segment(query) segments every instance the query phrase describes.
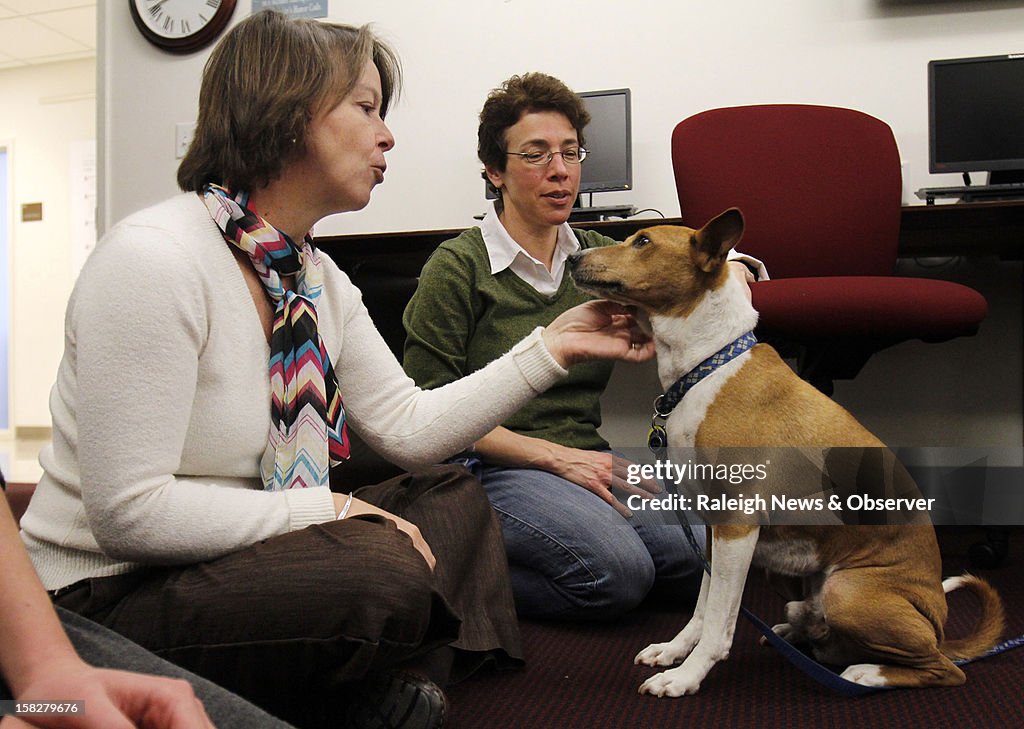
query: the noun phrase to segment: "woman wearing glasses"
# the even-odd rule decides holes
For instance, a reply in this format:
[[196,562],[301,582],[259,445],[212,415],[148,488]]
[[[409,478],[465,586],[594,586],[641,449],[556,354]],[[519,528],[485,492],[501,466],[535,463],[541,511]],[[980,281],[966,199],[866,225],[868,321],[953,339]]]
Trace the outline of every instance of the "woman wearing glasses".
[[[478,151],[486,179],[499,194],[480,225],[441,245],[423,268],[418,289],[406,309],[405,369],[422,388],[437,388],[485,366],[526,333],[590,298],[576,289],[565,267],[565,259],[576,250],[616,243],[598,233],[573,229],[567,223],[579,187],[581,167],[587,156],[583,131],[590,118],[580,98],[558,79],[537,72],[512,77],[489,95],[479,116]],[[612,362],[596,361],[575,368],[567,378],[532,401],[475,443],[472,456],[481,462],[480,478],[502,524],[517,609],[521,615],[550,618],[609,618],[634,608],[656,585],[670,594],[695,594],[697,568],[674,515],[645,509],[631,514],[623,502],[630,494],[650,495],[661,490],[654,482],[631,487],[625,480],[627,461],[612,452],[597,430],[601,422],[599,399],[612,372]],[[738,275],[746,275],[746,267],[737,262]]]

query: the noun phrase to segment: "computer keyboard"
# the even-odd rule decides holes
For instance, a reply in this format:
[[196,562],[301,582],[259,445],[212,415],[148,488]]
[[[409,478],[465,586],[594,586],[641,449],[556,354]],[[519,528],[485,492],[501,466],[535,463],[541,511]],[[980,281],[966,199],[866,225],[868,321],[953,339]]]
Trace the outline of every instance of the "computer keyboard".
[[919,199],[925,200],[929,203],[940,197],[959,197],[965,200],[978,200],[1000,198],[1009,198],[1024,197],[1024,182],[1013,182],[984,185],[970,185],[924,188],[917,190],[915,194]]
[[[587,222],[607,220],[613,218],[628,218],[636,214],[637,210],[635,206],[629,205],[611,205],[607,206],[591,206],[571,209],[569,222]],[[482,213],[473,216],[476,220],[481,220],[486,216]]]
[[591,206],[587,207],[573,208],[570,214],[569,222],[578,221],[590,221],[603,220],[611,218],[627,218],[636,213],[636,207],[629,205],[611,205],[607,206]]

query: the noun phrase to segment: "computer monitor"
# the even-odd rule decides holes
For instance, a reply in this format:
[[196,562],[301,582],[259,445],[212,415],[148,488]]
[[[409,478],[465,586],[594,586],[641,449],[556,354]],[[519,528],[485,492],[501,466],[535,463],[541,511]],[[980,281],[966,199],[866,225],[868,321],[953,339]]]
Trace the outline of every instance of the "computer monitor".
[[585,145],[589,153],[582,166],[579,193],[632,190],[631,113],[630,92],[628,88],[578,93],[591,116],[591,120],[584,130]]
[[1024,54],[1005,55],[941,60],[934,60],[928,63],[929,93],[929,169],[931,173],[989,171],[991,182],[1007,180],[1015,181],[1024,174]]

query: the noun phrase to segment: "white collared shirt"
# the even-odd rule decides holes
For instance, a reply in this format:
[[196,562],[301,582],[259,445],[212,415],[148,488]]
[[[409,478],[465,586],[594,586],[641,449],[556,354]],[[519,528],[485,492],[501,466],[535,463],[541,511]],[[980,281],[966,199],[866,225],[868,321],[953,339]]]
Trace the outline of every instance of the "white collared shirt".
[[[560,287],[567,258],[581,247],[578,240],[567,222],[558,227],[557,240],[550,271],[543,263],[531,255],[511,237],[503,225],[492,200],[480,226],[488,257],[492,276],[508,268],[542,295],[553,296]],[[755,270],[754,279],[760,281],[769,279],[768,271],[760,260],[730,249],[727,260],[738,260]]]
[[509,269],[541,294],[547,296],[553,296],[560,288],[567,258],[574,252],[580,250],[580,244],[568,223],[564,223],[558,227],[556,244],[550,270],[540,261],[531,255],[511,237],[500,220],[492,202],[480,226],[488,257],[492,276],[504,270]]

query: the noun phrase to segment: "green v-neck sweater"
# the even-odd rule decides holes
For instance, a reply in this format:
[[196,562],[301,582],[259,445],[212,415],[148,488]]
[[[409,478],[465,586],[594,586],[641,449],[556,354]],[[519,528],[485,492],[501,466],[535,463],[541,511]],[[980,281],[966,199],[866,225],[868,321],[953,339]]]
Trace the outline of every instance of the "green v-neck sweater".
[[[559,288],[553,296],[544,296],[507,268],[493,276],[480,228],[474,227],[440,245],[424,265],[417,290],[404,311],[403,321],[407,335],[402,366],[418,385],[429,390],[472,373],[498,358],[537,326],[546,326],[561,313],[594,297],[577,290],[566,268]],[[612,371],[612,362],[597,361],[572,365],[568,376],[533,400],[502,424],[513,432],[580,449],[603,449],[609,446],[597,431],[601,423],[600,400]],[[614,244],[618,242],[590,231],[573,230],[583,249]]]

